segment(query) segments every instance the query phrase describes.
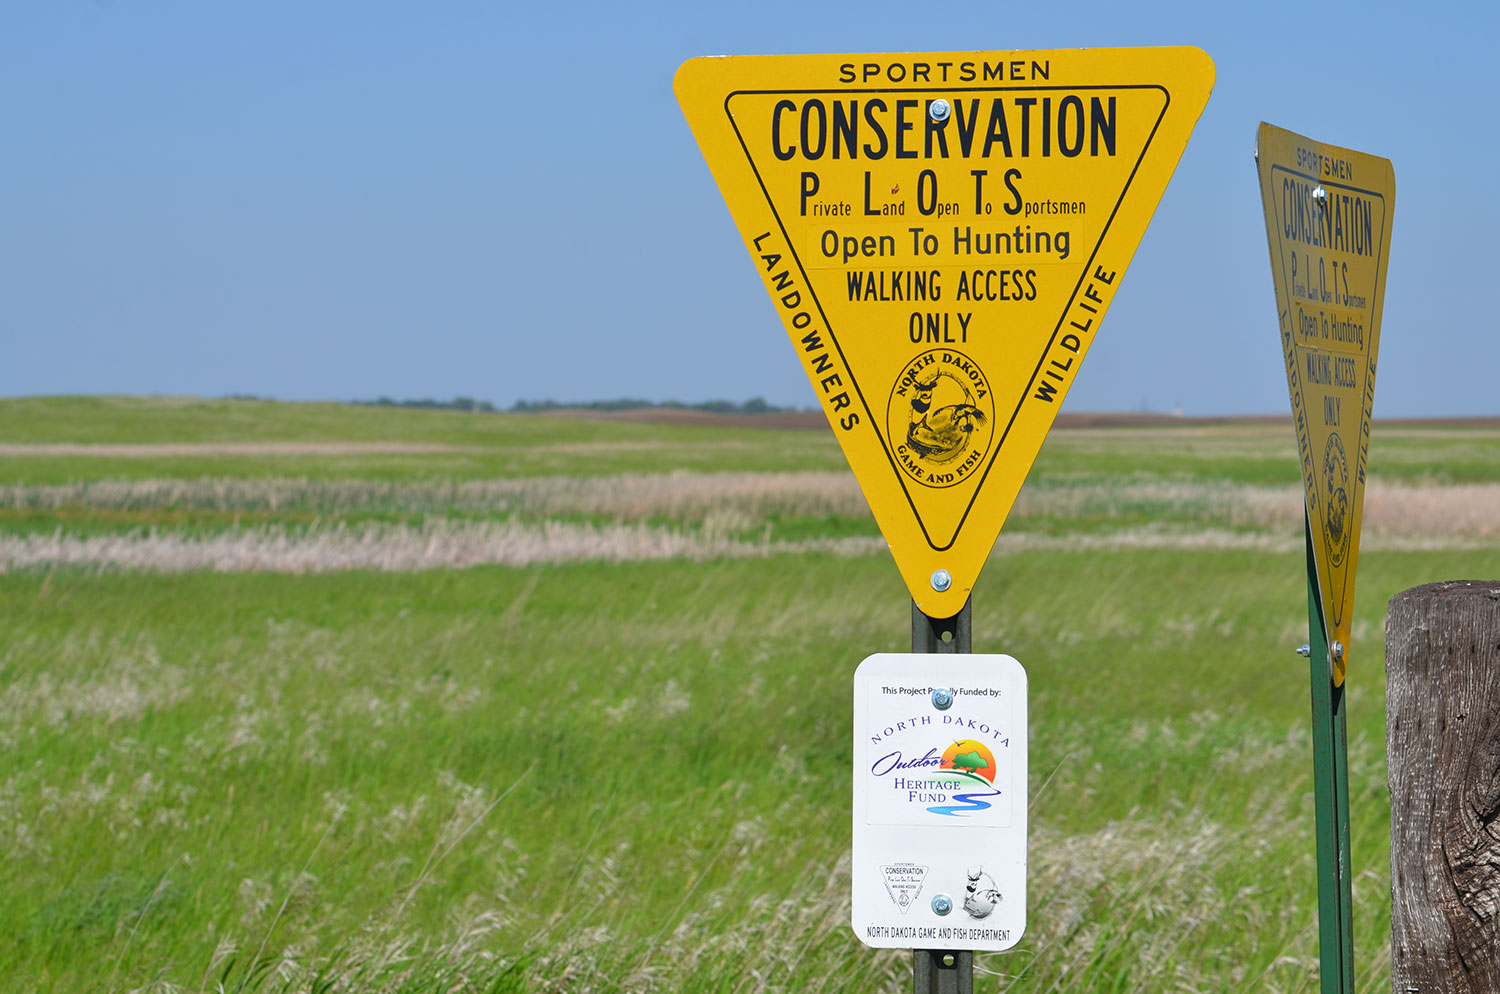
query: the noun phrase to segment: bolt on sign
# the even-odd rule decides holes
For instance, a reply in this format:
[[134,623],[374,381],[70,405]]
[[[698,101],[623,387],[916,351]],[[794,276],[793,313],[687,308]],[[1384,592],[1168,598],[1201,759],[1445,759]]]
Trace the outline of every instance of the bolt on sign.
[[[1075,377],[1212,89],[1214,65],[1201,49],[1179,48],[699,58],[686,62],[676,74],[675,92],[754,262],[918,606],[932,618],[958,615]],[[940,592],[929,578],[946,569],[953,582]]]
[[1257,159],[1283,352],[1304,485],[1306,510],[1324,622],[1330,647],[1336,641],[1345,648],[1331,659],[1334,685],[1343,685],[1347,665],[1377,358],[1395,191],[1394,173],[1390,160],[1316,141],[1262,122],[1257,135]]
[[1025,669],[1012,656],[995,654],[881,654],[864,659],[855,674],[851,923],[858,938],[870,947],[1001,950],[1016,944],[1025,930],[1027,902],[1027,679]]

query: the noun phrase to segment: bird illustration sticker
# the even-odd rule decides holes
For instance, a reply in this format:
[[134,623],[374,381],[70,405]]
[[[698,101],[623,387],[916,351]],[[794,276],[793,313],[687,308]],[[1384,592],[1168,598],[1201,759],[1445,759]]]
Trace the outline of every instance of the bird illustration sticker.
[[895,443],[899,466],[908,477],[927,487],[951,487],[968,477],[983,462],[993,436],[994,406],[989,385],[977,362],[953,349],[934,349],[919,354],[903,370],[891,392],[887,413],[887,434]]
[[978,919],[987,918],[1001,901],[1002,896],[992,876],[981,869],[967,871],[963,909],[971,918]]

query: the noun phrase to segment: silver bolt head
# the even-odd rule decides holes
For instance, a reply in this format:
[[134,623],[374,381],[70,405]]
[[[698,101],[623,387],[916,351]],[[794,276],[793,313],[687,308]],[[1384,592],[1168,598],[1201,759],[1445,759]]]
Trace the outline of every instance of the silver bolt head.
[[954,700],[954,696],[950,690],[945,688],[938,688],[933,691],[931,695],[932,702],[935,708],[939,710],[946,710],[950,708]]
[[948,895],[942,894],[938,894],[933,897],[931,903],[932,910],[939,916],[946,916],[952,911],[953,905],[952,900]]
[[940,98],[930,102],[929,107],[929,114],[932,120],[939,122],[946,120],[949,117],[951,109],[948,101]]
[[949,572],[944,569],[938,569],[933,572],[930,582],[933,589],[938,592],[944,592],[951,586],[952,578]]
[[1310,643],[1304,643],[1296,649],[1296,653],[1306,658],[1310,656]]
[[1318,205],[1322,206],[1326,203],[1327,193],[1325,188],[1319,185],[1311,192],[1311,196]]
[[1342,660],[1344,653],[1344,648],[1341,642],[1335,641],[1332,646],[1332,655],[1335,660]]

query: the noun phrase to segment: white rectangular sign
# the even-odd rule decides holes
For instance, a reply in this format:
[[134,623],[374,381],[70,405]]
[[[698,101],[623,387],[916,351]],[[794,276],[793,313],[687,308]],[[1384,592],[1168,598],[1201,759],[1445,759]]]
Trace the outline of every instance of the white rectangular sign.
[[864,660],[855,674],[853,811],[852,924],[857,937],[868,946],[888,948],[1000,950],[1014,946],[1024,931],[1026,908],[1027,684],[1025,669],[1011,656],[990,654],[875,654]]

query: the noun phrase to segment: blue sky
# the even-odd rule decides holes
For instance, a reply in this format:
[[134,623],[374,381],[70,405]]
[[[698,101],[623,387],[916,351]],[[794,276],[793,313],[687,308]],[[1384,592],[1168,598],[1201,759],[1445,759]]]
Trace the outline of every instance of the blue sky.
[[1376,416],[1500,414],[1494,308],[1497,110],[1491,45],[1500,25],[1494,5],[777,3],[538,4],[17,0],[0,13],[0,348],[0,393],[250,393],[290,399],[475,396],[506,406],[519,398],[749,399],[812,407],[815,399],[670,91],[676,66],[694,55],[1199,45],[1217,62],[1215,91],[1068,400],[1067,410],[1182,409],[1188,414],[1275,413],[1288,407],[1252,150],[1260,120],[1393,159],[1398,187],[1376,402]]

